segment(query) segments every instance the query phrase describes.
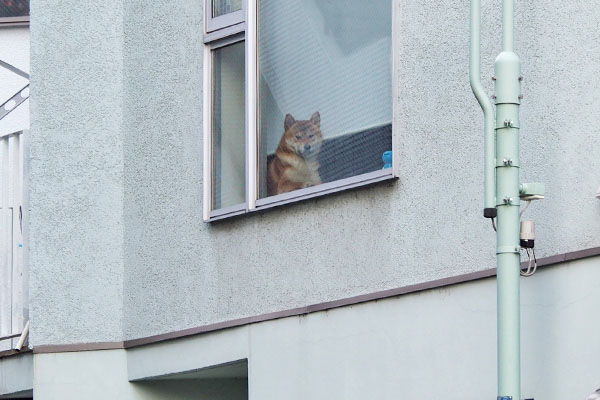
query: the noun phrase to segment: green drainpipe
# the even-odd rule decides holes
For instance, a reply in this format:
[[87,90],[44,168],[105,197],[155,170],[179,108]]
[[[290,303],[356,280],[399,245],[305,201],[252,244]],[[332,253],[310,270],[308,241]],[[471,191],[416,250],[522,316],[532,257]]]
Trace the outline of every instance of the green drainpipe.
[[519,238],[520,224],[519,139],[519,114],[521,87],[521,66],[519,58],[514,52],[513,25],[514,17],[513,12],[514,0],[503,0],[503,50],[496,59],[495,66],[496,138],[496,154],[497,232],[497,278],[498,330],[498,397],[520,400],[520,243]]
[[[479,72],[480,0],[471,0],[471,55],[470,62],[471,86],[484,112],[485,120],[485,172],[484,176],[485,182],[484,216],[491,218],[497,217],[497,269],[498,399],[520,400],[520,244],[519,240],[520,218],[519,150],[520,60],[514,52],[513,27],[513,16],[514,0],[503,0],[503,48],[495,63],[495,92],[496,114],[495,122],[489,101],[481,86]],[[490,120],[495,131],[495,144],[490,129]],[[496,172],[489,172],[492,164]],[[491,156],[495,149],[495,157]],[[489,204],[493,198],[493,205]]]
[[496,218],[495,171],[495,145],[495,119],[494,112],[491,101],[485,93],[480,77],[480,0],[471,0],[471,30],[470,65],[470,81],[471,87],[484,113],[484,216],[488,218]]

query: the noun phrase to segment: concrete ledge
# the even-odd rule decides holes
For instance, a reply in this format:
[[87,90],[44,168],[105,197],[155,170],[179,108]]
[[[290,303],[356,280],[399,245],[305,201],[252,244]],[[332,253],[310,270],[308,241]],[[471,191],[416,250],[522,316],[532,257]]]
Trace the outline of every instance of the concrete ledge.
[[[415,293],[427,290],[436,289],[492,277],[496,276],[496,268],[485,270],[427,282],[337,300],[291,309],[216,323],[163,334],[154,335],[146,337],[119,342],[61,345],[45,345],[34,348],[34,353],[50,353],[131,348],[190,336],[282,318],[307,314],[357,304]],[[537,260],[538,269],[562,263],[596,256],[600,256],[600,247],[588,249],[541,258]],[[522,262],[522,268],[526,268],[528,263]]]
[[124,342],[98,342],[94,343],[84,343],[65,345],[46,345],[38,346],[34,348],[34,353],[38,354],[51,353],[68,352],[91,351],[106,350],[125,349]]

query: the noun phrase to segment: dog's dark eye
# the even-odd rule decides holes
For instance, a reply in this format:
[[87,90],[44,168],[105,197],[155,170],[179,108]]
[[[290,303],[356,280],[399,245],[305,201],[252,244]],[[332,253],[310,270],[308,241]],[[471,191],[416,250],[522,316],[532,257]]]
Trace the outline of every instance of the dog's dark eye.
[[301,138],[301,136],[300,135],[296,135],[296,139],[300,140]]

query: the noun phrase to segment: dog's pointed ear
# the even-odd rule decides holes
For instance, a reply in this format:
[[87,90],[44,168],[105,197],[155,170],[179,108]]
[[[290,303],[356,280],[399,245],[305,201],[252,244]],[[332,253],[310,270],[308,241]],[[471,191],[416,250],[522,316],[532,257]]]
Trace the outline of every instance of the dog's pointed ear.
[[311,117],[311,119],[310,119],[312,123],[318,126],[320,126],[320,114],[317,110]]
[[296,121],[292,115],[290,114],[286,114],[284,122],[284,131],[287,131]]

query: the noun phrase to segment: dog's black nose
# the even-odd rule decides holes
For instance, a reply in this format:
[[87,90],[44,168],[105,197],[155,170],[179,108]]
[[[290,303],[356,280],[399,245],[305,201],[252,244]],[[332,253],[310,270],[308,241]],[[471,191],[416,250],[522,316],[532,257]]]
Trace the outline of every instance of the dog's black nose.
[[306,151],[310,151],[311,147],[311,145],[307,144],[304,146],[304,150]]

